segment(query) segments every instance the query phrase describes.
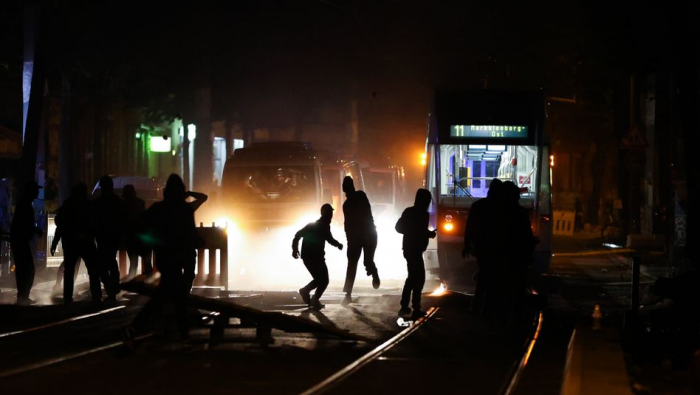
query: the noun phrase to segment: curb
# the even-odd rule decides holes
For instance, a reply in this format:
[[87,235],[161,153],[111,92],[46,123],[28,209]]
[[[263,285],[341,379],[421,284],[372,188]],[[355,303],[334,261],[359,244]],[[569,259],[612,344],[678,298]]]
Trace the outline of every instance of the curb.
[[573,332],[569,342],[562,386],[560,395],[600,394],[611,395],[632,395],[631,380],[627,373],[623,350],[620,345],[619,335],[617,331],[609,328],[604,328],[595,330],[590,327],[579,324]]

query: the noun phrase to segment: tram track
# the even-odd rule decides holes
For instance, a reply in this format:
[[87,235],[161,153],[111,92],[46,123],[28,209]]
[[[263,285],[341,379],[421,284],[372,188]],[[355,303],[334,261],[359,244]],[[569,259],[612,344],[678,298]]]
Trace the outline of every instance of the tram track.
[[61,325],[76,322],[81,320],[96,317],[119,310],[126,308],[126,305],[121,305],[91,313],[65,319],[19,330],[1,333],[0,334],[0,339],[1,339],[13,336],[25,334],[41,330],[46,329],[52,328]]

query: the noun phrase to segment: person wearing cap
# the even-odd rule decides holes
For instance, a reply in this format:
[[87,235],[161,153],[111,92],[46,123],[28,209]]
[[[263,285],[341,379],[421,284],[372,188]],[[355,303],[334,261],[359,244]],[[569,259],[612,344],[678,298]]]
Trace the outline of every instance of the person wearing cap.
[[[292,247],[293,251],[292,255],[295,260],[301,257],[305,266],[313,278],[307,285],[299,290],[302,300],[312,308],[319,309],[325,307],[320,302],[320,298],[327,287],[329,283],[329,279],[328,270],[325,261],[325,241],[341,250],[343,249],[343,245],[333,238],[330,229],[330,225],[333,215],[333,207],[329,204],[324,204],[321,208],[321,217],[316,221],[307,225],[297,232],[293,240]],[[302,249],[300,254],[298,248],[298,242],[303,237]],[[314,297],[311,297],[310,292],[315,289]]]
[[35,235],[42,236],[43,232],[36,224],[35,215],[32,203],[38,196],[40,186],[35,182],[30,182],[25,185],[23,193],[16,206],[11,225],[10,234],[11,248],[14,259],[17,290],[17,304],[22,305],[27,305],[35,303],[29,297],[34,280],[35,270],[33,255],[30,244]]

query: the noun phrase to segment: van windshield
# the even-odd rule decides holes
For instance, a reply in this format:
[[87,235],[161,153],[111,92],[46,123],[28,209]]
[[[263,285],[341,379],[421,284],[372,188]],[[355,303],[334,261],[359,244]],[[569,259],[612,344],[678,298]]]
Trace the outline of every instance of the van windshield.
[[225,190],[229,193],[233,194],[233,198],[252,203],[265,202],[275,203],[284,202],[312,202],[316,200],[316,184],[313,166],[240,166],[226,169],[223,182]]

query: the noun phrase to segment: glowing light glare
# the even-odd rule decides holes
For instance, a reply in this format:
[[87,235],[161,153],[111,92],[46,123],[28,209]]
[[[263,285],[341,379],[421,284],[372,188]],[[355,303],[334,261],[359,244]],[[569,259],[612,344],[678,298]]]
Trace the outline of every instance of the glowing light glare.
[[447,289],[444,283],[441,283],[440,286],[431,293],[430,296],[441,296],[445,294],[447,290]]
[[423,152],[421,155],[421,163],[424,167],[427,163],[427,153]]
[[150,152],[170,152],[172,147],[170,138],[166,136],[150,136]]
[[192,124],[189,124],[187,127],[188,131],[188,135],[187,136],[189,141],[194,141],[196,137],[196,125]]
[[446,231],[450,232],[454,229],[454,225],[452,223],[448,222],[447,222],[443,224],[443,229]]
[[312,222],[314,222],[321,216],[318,214],[314,214],[308,213],[310,214],[301,215],[296,223],[295,230],[295,232],[301,229],[307,225]]
[[550,167],[554,167],[554,155],[550,155]]
[[137,139],[140,139],[141,137],[141,133],[137,132],[135,135],[136,140]]

